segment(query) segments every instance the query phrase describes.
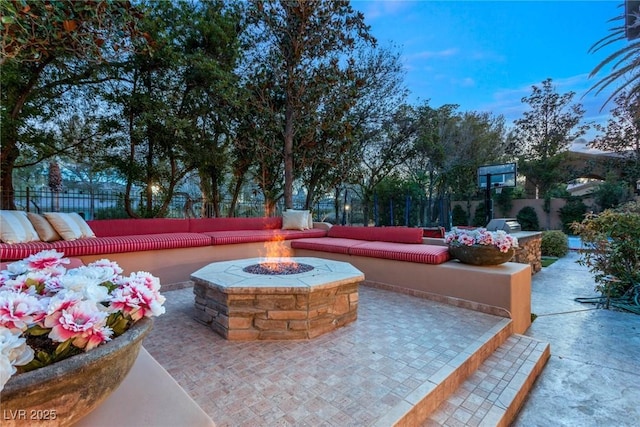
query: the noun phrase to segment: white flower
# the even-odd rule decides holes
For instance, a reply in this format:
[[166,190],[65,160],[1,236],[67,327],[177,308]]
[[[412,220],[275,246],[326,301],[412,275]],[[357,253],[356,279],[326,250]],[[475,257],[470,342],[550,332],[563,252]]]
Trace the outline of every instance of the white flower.
[[[33,255],[22,261],[8,264],[5,270],[0,271],[0,391],[12,375],[17,372],[16,366],[29,363],[35,355],[22,335],[42,335],[48,331],[47,337],[57,350],[69,340],[74,347],[88,351],[120,334],[136,321],[142,318],[164,313],[165,296],[160,295],[160,280],[148,273],[140,272],[125,278],[121,277],[122,269],[114,262],[104,259],[79,268],[68,270],[63,266],[71,262],[60,252],[49,250]],[[109,289],[127,287],[111,295]],[[118,325],[118,333],[114,333],[113,325]]]
[[26,273],[28,270],[28,263],[24,260],[20,260],[22,261],[17,261],[9,264],[6,266],[6,270],[3,270],[3,274],[4,273],[15,276],[16,275],[20,275]]
[[60,283],[63,289],[81,293],[85,299],[99,302],[108,300],[108,290],[105,286],[101,286],[102,280],[88,271],[77,273],[79,274],[71,274],[71,272],[76,270],[71,270],[68,274],[60,278]]
[[91,282],[99,284],[112,281],[116,279],[117,275],[112,267],[106,266],[83,266],[68,271],[66,276],[82,276],[86,278]]
[[34,352],[26,343],[26,339],[15,333],[11,332],[8,328],[0,327],[0,391],[9,379],[16,371],[15,366],[25,365],[34,359]]
[[23,293],[8,291],[2,291],[0,294],[0,327],[16,332],[20,332],[25,330],[39,319],[44,313],[44,308],[41,300],[34,296]]

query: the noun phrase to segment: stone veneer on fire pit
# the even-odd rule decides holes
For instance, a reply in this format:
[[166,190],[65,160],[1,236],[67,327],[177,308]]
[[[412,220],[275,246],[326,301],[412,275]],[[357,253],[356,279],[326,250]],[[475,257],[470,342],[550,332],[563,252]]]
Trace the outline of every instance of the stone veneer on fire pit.
[[[191,275],[194,285],[196,320],[209,326],[216,332],[228,340],[266,340],[311,339],[357,320],[358,286],[364,279],[364,274],[348,263],[309,257],[294,258],[257,258],[211,263]],[[255,274],[243,271],[245,267],[265,262],[289,262],[293,259],[299,263],[310,265],[313,269],[304,273],[281,275],[269,275]]]

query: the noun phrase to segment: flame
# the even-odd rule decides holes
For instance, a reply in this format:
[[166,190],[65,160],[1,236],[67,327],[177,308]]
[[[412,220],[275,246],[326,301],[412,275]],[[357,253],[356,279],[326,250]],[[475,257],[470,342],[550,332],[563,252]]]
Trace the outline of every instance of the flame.
[[[286,263],[290,266],[298,264],[291,258],[293,254],[293,250],[285,244],[284,236],[276,236],[274,240],[268,241],[264,243],[264,255],[261,251],[260,255],[262,259],[260,265],[271,270],[279,270],[282,262]],[[282,258],[288,258],[283,261]]]

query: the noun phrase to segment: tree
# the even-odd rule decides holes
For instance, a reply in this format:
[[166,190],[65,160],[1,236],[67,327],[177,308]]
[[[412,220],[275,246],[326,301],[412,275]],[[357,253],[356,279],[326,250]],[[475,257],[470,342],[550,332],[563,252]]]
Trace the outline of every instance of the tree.
[[623,183],[618,181],[615,176],[608,176],[606,180],[599,184],[593,191],[592,195],[597,206],[599,207],[600,211],[616,207],[629,199],[629,195],[628,186]]
[[[257,48],[252,59],[270,75],[277,88],[272,93],[283,97],[278,119],[281,135],[282,156],[284,167],[284,199],[286,208],[293,208],[293,184],[296,174],[294,169],[296,153],[304,152],[306,145],[315,139],[301,135],[301,123],[311,123],[310,118],[317,114],[322,96],[330,91],[336,75],[340,74],[346,78],[353,75],[354,62],[351,57],[355,47],[361,43],[373,43],[374,39],[369,34],[362,13],[354,11],[348,2],[276,1],[254,0],[252,12],[256,26],[254,32]],[[270,100],[266,98],[265,103],[269,104]]]
[[314,128],[315,132],[304,132],[308,135],[313,135],[314,140],[304,145],[308,148],[299,154],[299,166],[302,171],[302,180],[307,189],[306,209],[311,207],[317,198],[334,189],[337,198],[348,184],[360,185],[362,180],[362,175],[360,167],[364,145],[369,142],[371,135],[379,131],[381,124],[394,114],[406,99],[406,90],[404,86],[402,66],[399,55],[393,48],[366,48],[356,53],[353,77],[337,79],[316,117],[316,121],[308,124]]
[[41,153],[43,147],[51,152],[43,152],[42,157],[52,156],[51,141],[44,129],[33,126],[33,122],[48,118],[42,104],[55,109],[53,103],[60,100],[70,87],[95,82],[95,72],[100,62],[107,61],[109,55],[136,46],[141,49],[146,43],[145,34],[138,31],[136,24],[141,15],[128,1],[108,0],[97,0],[90,2],[67,0],[52,2],[40,0],[26,3],[4,1],[0,2],[0,21],[3,25],[3,35],[0,42],[0,63],[3,69],[1,76],[2,87],[0,112],[2,124],[0,159],[0,209],[15,209],[14,199],[13,170],[22,150],[30,148]]
[[450,141],[445,141],[447,159],[443,173],[443,185],[455,194],[467,199],[467,206],[470,207],[470,200],[477,192],[478,187],[477,178],[477,170],[480,166],[500,162],[505,156],[505,129],[503,116],[493,116],[489,113],[471,112],[465,112],[459,116],[453,132],[449,134]]
[[[125,208],[130,216],[165,216],[174,191],[183,178],[192,171],[197,170],[206,211],[219,215],[220,190],[227,169],[231,127],[236,110],[236,96],[237,79],[233,72],[238,51],[237,31],[239,31],[238,16],[234,8],[226,9],[223,2],[213,1],[198,3],[178,1],[153,3],[141,25],[155,40],[157,46],[155,56],[138,54],[132,55],[118,67],[110,69],[113,74],[112,85],[104,91],[104,99],[111,105],[113,112],[103,123],[118,137],[112,161],[126,182]],[[140,213],[133,210],[134,188],[141,186],[144,192],[144,204]]]
[[455,122],[455,111],[459,106],[448,104],[435,109],[431,107],[426,102],[417,108],[417,133],[414,145],[414,153],[406,163],[407,171],[415,180],[423,185],[427,194],[426,207],[422,207],[421,223],[427,225],[433,221],[433,205],[434,193],[438,193],[442,183],[441,179],[447,155],[446,148],[443,144],[443,140]]
[[417,130],[415,112],[411,106],[401,105],[393,115],[382,122],[381,126],[373,129],[365,135],[361,135],[363,143],[362,147],[359,173],[362,178],[360,185],[362,193],[361,195],[364,212],[363,220],[365,225],[369,223],[369,206],[371,205],[376,188],[383,180],[391,175],[397,167],[408,160],[413,154],[413,148]]
[[633,187],[640,178],[640,93],[632,95],[622,92],[615,99],[616,108],[612,109],[606,126],[596,125],[596,127],[602,134],[597,135],[590,145],[597,149],[605,151],[611,151],[620,154],[626,162],[625,168],[627,184]]
[[[604,69],[610,66],[612,70],[589,89],[598,94],[615,83],[620,83],[617,87],[605,101],[605,105],[611,100],[623,93],[633,99],[637,99],[640,94],[640,37],[628,43],[623,47],[609,55],[594,68],[589,75],[590,79],[594,77]],[[627,39],[627,27],[626,22],[627,16],[624,12],[620,15],[609,20],[611,22],[622,21],[622,25],[616,25],[610,29],[610,34],[599,40],[589,49],[589,53],[595,53],[616,43]],[[629,25],[636,28],[640,27],[640,15],[629,15],[630,19],[635,20]]]
[[467,209],[470,210],[471,199],[477,192],[476,171],[479,166],[497,161],[504,153],[504,120],[502,116],[494,117],[487,113],[470,112],[456,113],[457,105],[445,105],[436,110],[425,104],[420,110],[418,136],[416,140],[415,155],[408,163],[413,170],[412,175],[423,176],[423,181],[427,183],[427,217],[425,223],[430,223],[434,218],[431,208],[435,194],[442,199],[448,192],[467,199]]
[[552,80],[548,78],[542,82],[542,86],[532,86],[532,94],[528,97],[523,97],[522,102],[528,104],[531,109],[524,112],[523,117],[514,121],[515,128],[512,135],[515,142],[514,153],[520,155],[519,168],[543,195],[556,183],[564,180],[561,154],[567,151],[571,143],[586,132],[589,126],[579,124],[585,112],[581,104],[571,104],[576,92],[568,92],[564,94],[558,94],[552,84]]

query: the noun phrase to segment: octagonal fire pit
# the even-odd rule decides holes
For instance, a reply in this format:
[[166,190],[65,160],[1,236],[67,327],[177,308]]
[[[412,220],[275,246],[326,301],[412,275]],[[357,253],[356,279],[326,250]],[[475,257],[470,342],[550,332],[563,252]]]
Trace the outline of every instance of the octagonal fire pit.
[[190,276],[194,283],[196,320],[209,326],[220,335],[229,340],[266,340],[311,339],[352,322],[357,319],[358,286],[364,279],[364,274],[348,263],[309,257],[292,258],[254,258],[212,263],[195,272]]

